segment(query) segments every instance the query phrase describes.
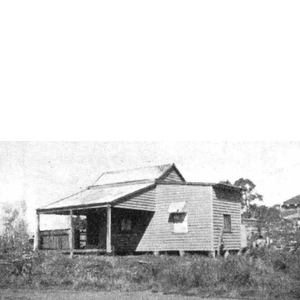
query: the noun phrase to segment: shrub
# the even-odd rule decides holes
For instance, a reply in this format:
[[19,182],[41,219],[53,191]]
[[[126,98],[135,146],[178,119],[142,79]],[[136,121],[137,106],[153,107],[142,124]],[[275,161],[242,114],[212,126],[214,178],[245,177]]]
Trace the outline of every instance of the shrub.
[[131,291],[136,290],[146,290],[195,294],[200,293],[206,296],[220,295],[234,297],[243,296],[264,297],[286,299],[300,298],[300,254],[288,252],[260,251],[255,250],[248,255],[214,259],[198,256],[177,257],[173,256],[138,256],[116,257],[94,256],[79,256],[72,259],[62,254],[42,252],[37,255],[32,256],[30,260],[25,262],[31,264],[30,280],[21,274],[14,274],[8,269],[1,268],[0,287],[36,287],[44,289],[51,288],[74,289],[119,290]]

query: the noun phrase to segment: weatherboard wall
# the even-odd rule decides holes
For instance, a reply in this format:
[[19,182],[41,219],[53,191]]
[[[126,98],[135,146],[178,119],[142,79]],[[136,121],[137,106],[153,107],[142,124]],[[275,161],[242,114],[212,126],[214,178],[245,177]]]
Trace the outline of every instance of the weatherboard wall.
[[[211,191],[211,186],[206,186],[167,184],[157,184],[156,189],[156,210],[137,248],[137,251],[176,251],[180,250],[189,251],[211,251],[213,247],[213,239]],[[188,221],[188,233],[174,233],[174,224],[170,220],[168,210],[171,203],[176,202],[182,202],[185,201]]]
[[150,211],[155,211],[156,204],[155,203],[155,188],[154,186],[149,189],[151,190],[144,191],[132,196],[125,198],[116,204],[113,206],[117,208],[132,209]]
[[174,168],[163,178],[160,179],[166,182],[183,182],[182,178],[180,177]]
[[213,218],[214,249],[217,250],[219,246],[221,231],[224,225],[224,214],[231,216],[231,232],[223,232],[223,239],[225,248],[229,250],[236,250],[240,249],[241,245],[241,196],[239,191],[234,191],[227,189],[216,188],[212,188],[212,196]]
[[[125,198],[114,206],[115,207],[117,208],[134,209],[151,211],[155,211],[156,203],[155,197],[156,193],[154,185],[150,190],[142,192],[133,196],[132,196]],[[169,173],[167,173],[165,177],[161,178],[161,181],[168,182],[183,182],[182,178],[179,175],[174,168],[172,168]]]

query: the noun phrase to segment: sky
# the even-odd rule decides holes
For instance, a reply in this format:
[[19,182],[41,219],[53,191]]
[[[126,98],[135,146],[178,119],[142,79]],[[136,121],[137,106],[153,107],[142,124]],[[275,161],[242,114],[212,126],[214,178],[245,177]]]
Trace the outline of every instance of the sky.
[[[93,183],[104,172],[164,164],[174,162],[187,181],[206,182],[218,182],[224,180],[236,181],[240,178],[250,179],[256,186],[256,191],[264,196],[263,204],[269,206],[281,203],[300,193],[299,181],[300,175],[300,142],[203,142],[199,141],[189,142],[140,142],[84,142],[0,142],[0,202],[16,203],[21,200],[25,200],[28,208],[28,220],[30,224],[30,229],[34,230],[35,209],[43,206],[80,191]],[[50,218],[45,218],[41,225],[47,226]]]

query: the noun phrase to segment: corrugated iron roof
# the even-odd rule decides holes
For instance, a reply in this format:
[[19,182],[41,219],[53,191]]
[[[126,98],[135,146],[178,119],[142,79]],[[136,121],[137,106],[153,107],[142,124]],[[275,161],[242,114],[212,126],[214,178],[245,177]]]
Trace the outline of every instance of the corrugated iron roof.
[[168,170],[174,166],[174,164],[167,164],[165,165],[155,166],[149,167],[139,168],[127,170],[116,171],[110,172],[106,172],[101,175],[93,185],[100,185],[118,183],[123,182],[127,182],[141,180],[153,180],[158,179],[164,175]]
[[293,205],[291,204],[296,205],[300,205],[300,195],[299,195],[297,196],[296,196],[284,202],[283,205]]
[[83,207],[91,205],[95,205],[111,203],[115,201],[124,197],[145,189],[155,184],[154,181],[150,181],[141,183],[140,182],[128,184],[118,185],[114,186],[114,185],[101,186],[89,188],[81,192],[75,194],[68,197],[55,202],[39,209],[40,210],[53,210],[62,208],[77,207]]
[[[153,186],[155,182],[165,184],[208,185],[239,189],[238,187],[223,185],[225,184],[203,183],[187,183],[179,172],[174,164],[167,164],[163,165],[111,172],[106,172],[101,175],[93,185],[82,191],[38,209],[41,211],[53,210],[65,208],[80,208],[88,206],[95,206],[110,203],[126,196],[129,196],[141,190],[147,189],[148,187]],[[182,179],[184,182],[169,182],[159,181],[170,171],[174,169]]]

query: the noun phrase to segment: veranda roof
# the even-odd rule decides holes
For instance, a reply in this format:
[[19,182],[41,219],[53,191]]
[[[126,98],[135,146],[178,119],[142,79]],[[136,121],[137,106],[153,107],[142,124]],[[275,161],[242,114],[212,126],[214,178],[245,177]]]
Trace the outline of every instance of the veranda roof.
[[93,206],[100,206],[103,204],[108,204],[126,197],[148,188],[155,184],[152,180],[147,182],[140,182],[127,184],[99,186],[95,187],[90,187],[80,192],[60,200],[38,209],[38,211],[43,212],[58,210],[66,208],[83,208]]

